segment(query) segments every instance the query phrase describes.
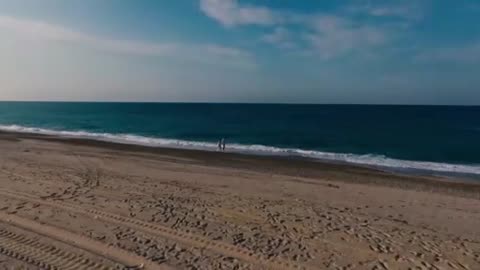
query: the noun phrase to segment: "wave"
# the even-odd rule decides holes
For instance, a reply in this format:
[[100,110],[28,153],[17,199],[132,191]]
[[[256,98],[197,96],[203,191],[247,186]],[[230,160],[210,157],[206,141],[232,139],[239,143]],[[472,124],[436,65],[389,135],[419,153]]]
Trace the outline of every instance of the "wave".
[[[232,144],[228,144],[228,150],[232,152],[262,155],[287,156],[303,157],[329,161],[346,163],[383,168],[388,168],[400,170],[415,170],[444,173],[467,174],[480,175],[480,165],[472,165],[441,163],[433,162],[404,160],[391,158],[386,156],[369,154],[363,155],[347,153],[337,153],[289,148],[283,148],[261,145]],[[68,137],[90,139],[111,142],[156,147],[162,147],[188,149],[212,151],[217,151],[217,144],[212,142],[190,141],[164,138],[148,137],[130,134],[95,133],[84,131],[72,131],[48,129],[15,125],[0,125],[0,130],[13,132],[30,133]]]

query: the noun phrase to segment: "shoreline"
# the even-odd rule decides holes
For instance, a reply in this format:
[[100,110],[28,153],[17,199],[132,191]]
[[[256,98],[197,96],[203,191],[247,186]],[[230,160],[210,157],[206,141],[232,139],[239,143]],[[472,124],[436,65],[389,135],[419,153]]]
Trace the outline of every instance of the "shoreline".
[[[324,152],[319,150],[296,148],[288,148],[270,145],[254,144],[229,143],[227,153],[236,153],[245,155],[275,157],[309,160],[332,164],[341,164],[345,165],[372,169],[396,174],[456,179],[461,179],[464,181],[480,181],[480,165],[467,163],[448,163],[448,161],[436,161],[404,159],[391,157],[379,154],[375,154],[363,153],[365,154],[342,152]],[[194,150],[210,152],[218,152],[217,142],[186,140],[173,138],[151,137],[143,135],[129,134],[103,133],[92,132],[77,130],[56,130],[33,127],[12,125],[6,126],[0,125],[0,132],[64,138],[90,140],[117,144],[134,145],[143,146],[153,148],[188,150]]]
[[480,183],[475,180],[466,178],[429,175],[417,175],[380,169],[368,166],[323,160],[305,157],[257,155],[248,153],[222,152],[204,150],[161,147],[112,142],[85,138],[77,138],[31,133],[0,131],[0,140],[35,140],[60,143],[70,145],[91,147],[122,152],[126,154],[140,155],[147,154],[154,158],[163,158],[167,157],[192,159],[195,164],[244,170],[264,173],[281,174],[294,177],[300,177],[359,184],[368,184],[425,191],[430,191],[472,197],[480,199]]

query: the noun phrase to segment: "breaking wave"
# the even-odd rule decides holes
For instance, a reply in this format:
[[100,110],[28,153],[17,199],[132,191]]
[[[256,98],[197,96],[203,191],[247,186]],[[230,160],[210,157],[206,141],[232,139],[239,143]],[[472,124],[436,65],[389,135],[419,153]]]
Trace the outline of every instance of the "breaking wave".
[[[289,156],[302,157],[337,162],[384,168],[389,168],[399,170],[415,170],[445,173],[468,174],[480,175],[480,165],[453,164],[421,161],[415,161],[396,159],[381,155],[368,154],[364,155],[345,153],[336,153],[290,148],[281,148],[272,146],[258,145],[251,145],[230,143],[228,146],[228,151],[232,152],[254,154],[258,155]],[[192,141],[142,136],[131,134],[95,133],[84,131],[75,131],[57,130],[15,125],[0,125],[0,130],[13,132],[30,133],[61,136],[65,137],[89,139],[119,143],[130,144],[154,147],[160,147],[216,151],[218,144],[211,142]]]

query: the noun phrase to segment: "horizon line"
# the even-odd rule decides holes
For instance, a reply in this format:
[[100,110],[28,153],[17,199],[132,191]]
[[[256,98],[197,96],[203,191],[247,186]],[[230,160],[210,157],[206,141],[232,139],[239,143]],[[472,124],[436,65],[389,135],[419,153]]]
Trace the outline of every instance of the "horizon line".
[[250,105],[306,105],[341,106],[439,106],[448,107],[446,106],[455,107],[480,107],[480,104],[475,105],[471,104],[417,104],[373,103],[305,103],[297,102],[299,103],[279,102],[233,102],[229,101],[225,102],[217,102],[195,101],[102,101],[104,100],[97,101],[79,100],[81,101],[58,100],[0,100],[0,103],[8,103],[6,102],[15,103],[94,103],[129,104],[127,103],[134,104],[209,104],[216,105],[227,104]]

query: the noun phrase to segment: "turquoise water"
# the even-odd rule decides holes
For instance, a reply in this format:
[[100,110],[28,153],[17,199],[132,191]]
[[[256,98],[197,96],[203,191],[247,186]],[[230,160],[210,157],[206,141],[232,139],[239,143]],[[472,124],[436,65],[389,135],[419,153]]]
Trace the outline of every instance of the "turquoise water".
[[430,106],[376,106],[342,105],[198,104],[152,103],[78,103],[0,102],[0,130],[54,134],[152,146],[216,150],[216,142],[222,137],[226,138],[228,151],[268,155],[289,155],[360,164],[398,170],[425,171],[451,173],[480,174],[480,107]]

